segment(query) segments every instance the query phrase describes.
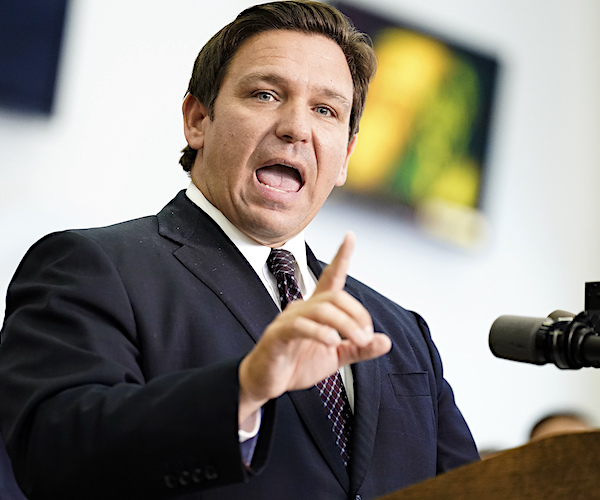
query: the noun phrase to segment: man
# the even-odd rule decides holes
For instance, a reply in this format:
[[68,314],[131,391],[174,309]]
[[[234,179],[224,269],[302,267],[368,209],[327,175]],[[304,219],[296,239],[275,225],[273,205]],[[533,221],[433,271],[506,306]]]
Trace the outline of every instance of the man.
[[[440,360],[423,319],[396,305],[346,275],[354,238],[347,235],[331,265],[324,270],[304,242],[303,233],[335,185],[343,185],[368,85],[376,65],[371,47],[334,8],[314,2],[278,2],[248,9],[211,39],[199,54],[183,107],[185,137],[188,143],[181,161],[193,182],[157,215],[109,227],[50,235],[34,245],[18,269],[10,287],[0,349],[1,428],[19,482],[29,498],[275,498],[374,498],[478,458],[472,438],[442,375]],[[274,250],[283,248],[294,254],[282,275],[275,261],[290,256]]]
[[537,420],[530,430],[529,441],[532,441],[552,436],[563,434],[581,432],[587,432],[595,430],[588,417],[580,413],[572,411],[560,411],[550,413]]

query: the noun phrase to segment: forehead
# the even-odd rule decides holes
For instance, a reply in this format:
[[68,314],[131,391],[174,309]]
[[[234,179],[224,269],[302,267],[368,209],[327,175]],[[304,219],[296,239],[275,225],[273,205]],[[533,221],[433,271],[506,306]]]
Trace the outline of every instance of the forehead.
[[230,62],[225,79],[234,80],[244,79],[249,75],[284,75],[286,79],[313,87],[327,87],[351,100],[353,89],[352,77],[344,53],[337,43],[324,35],[285,30],[271,30],[252,36],[242,44]]

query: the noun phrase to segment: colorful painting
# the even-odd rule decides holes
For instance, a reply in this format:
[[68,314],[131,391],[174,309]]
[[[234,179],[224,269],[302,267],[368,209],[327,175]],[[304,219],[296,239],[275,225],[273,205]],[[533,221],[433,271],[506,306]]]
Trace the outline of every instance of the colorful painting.
[[419,220],[449,239],[464,240],[467,245],[476,239],[481,228],[482,188],[486,172],[486,159],[493,99],[499,64],[495,58],[430,33],[342,3],[335,3],[337,7],[349,17],[359,29],[371,36],[378,59],[378,72],[371,85],[360,127],[359,139],[351,161],[345,189],[363,195],[399,203],[409,207]]

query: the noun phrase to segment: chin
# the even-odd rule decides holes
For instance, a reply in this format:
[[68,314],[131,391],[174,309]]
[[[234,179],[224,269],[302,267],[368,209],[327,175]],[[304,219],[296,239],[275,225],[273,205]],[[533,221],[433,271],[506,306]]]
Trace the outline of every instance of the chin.
[[254,233],[253,239],[266,246],[280,246],[298,234],[302,230],[292,230],[287,228],[275,227],[264,225]]
[[[267,208],[254,212],[251,216],[247,211],[244,218],[239,221],[241,225],[235,224],[239,229],[255,241],[268,246],[281,245],[295,236],[303,230],[310,221],[305,218],[290,217],[286,212],[279,209]],[[297,213],[299,209],[292,210]]]

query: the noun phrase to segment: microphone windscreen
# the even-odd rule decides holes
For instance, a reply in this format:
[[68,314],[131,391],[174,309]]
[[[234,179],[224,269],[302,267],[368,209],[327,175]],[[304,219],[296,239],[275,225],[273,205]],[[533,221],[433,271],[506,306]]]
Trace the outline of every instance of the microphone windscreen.
[[490,330],[489,339],[489,345],[492,352],[496,357],[517,361],[539,364],[544,364],[548,361],[544,358],[543,352],[537,352],[536,347],[536,341],[537,333],[548,318],[535,318],[519,316],[500,316],[493,324]]

